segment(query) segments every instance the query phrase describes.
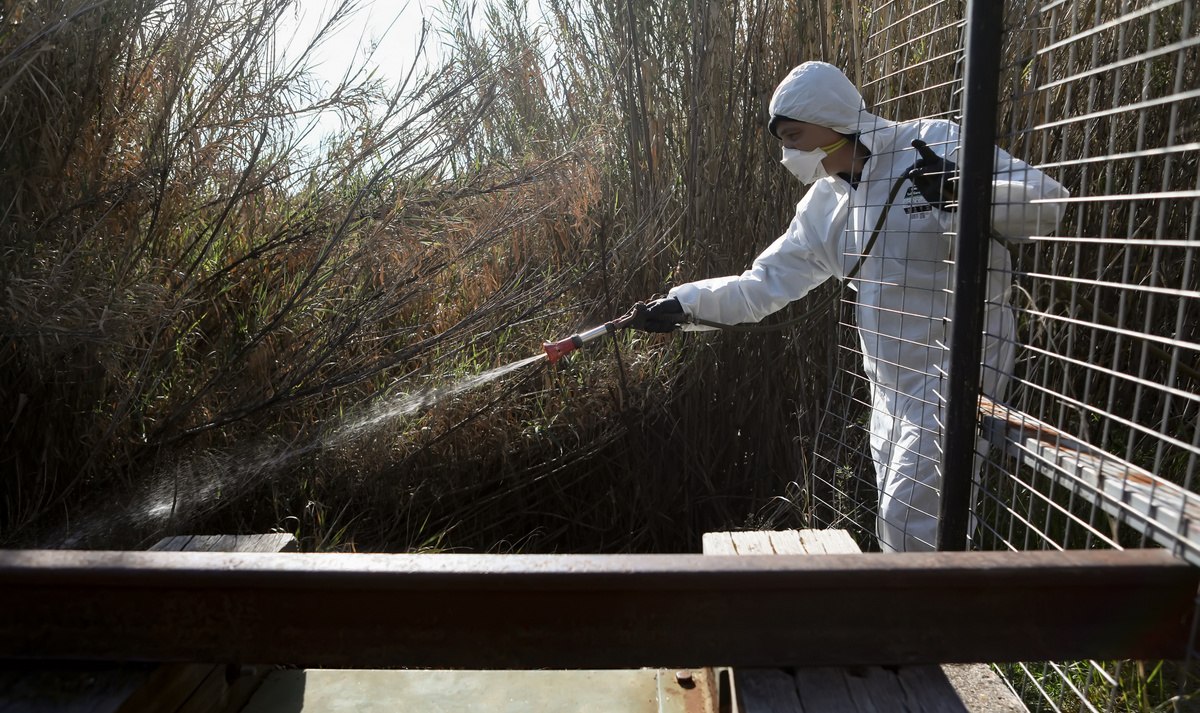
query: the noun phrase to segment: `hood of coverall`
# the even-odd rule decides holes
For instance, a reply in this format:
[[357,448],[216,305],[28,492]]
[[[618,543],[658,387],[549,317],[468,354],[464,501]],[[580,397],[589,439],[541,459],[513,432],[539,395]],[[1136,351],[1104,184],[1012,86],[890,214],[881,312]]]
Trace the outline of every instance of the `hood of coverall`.
[[894,124],[866,111],[866,105],[859,91],[840,69],[828,63],[810,60],[793,68],[776,89],[769,104],[771,117],[780,116],[829,128],[842,134],[855,135],[869,148],[873,150],[871,132]]

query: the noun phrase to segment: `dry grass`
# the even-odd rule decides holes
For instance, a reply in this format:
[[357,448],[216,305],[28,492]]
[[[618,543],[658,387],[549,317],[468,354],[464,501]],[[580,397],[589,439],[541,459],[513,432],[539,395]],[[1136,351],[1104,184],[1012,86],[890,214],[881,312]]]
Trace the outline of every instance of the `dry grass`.
[[[769,94],[789,66],[816,57],[847,67],[876,112],[893,119],[955,115],[961,2],[915,2],[543,2],[547,22],[536,24],[517,0],[485,5],[487,32],[470,22],[470,3],[449,2],[432,37],[446,43],[445,65],[412,71],[395,87],[358,73],[327,95],[311,86],[303,65],[276,61],[274,30],[292,0],[175,3],[164,0],[6,2],[0,30],[0,418],[3,424],[1,544],[134,546],[172,531],[294,531],[309,549],[591,551],[697,551],[704,530],[870,520],[871,467],[861,456],[862,382],[830,386],[835,363],[849,376],[854,354],[836,354],[851,329],[833,313],[804,331],[655,338],[627,335],[574,357],[560,369],[529,368],[450,400],[433,398],[349,439],[340,427],[535,352],[540,341],[596,324],[679,282],[738,271],[786,225],[799,194],[764,127]],[[1196,413],[1160,389],[1127,389],[1103,370],[1073,367],[1061,354],[1184,391],[1196,390],[1196,352],[1163,341],[1198,342],[1194,300],[1129,294],[1102,283],[1191,288],[1193,251],[1149,242],[1193,235],[1191,202],[1099,201],[1072,208],[1060,235],[1115,238],[1114,242],[1043,242],[1021,249],[1018,271],[1074,275],[1098,283],[1075,287],[1019,276],[1029,345],[1020,374],[1084,406],[1037,411],[1035,389],[1017,391],[1023,407],[1131,460],[1182,479],[1193,473],[1185,449],[1162,446],[1152,434],[1091,422],[1088,408],[1101,409],[1161,433],[1187,434]],[[1194,140],[1195,100],[1034,130],[1028,127],[1111,103],[1159,98],[1195,84],[1195,50],[1094,76],[1081,70],[1192,33],[1176,6],[1045,54],[1035,51],[1106,14],[1070,3],[1049,19],[1013,2],[1000,120],[1011,152],[1050,169],[1076,195],[1101,196],[1195,185],[1195,161],[1151,155],[1097,163],[1089,158]],[[346,130],[311,153],[303,134],[322,110],[346,116]],[[823,464],[808,461],[819,433],[846,447]],[[1160,337],[1157,343],[1092,327],[1107,320]]]
[[[367,80],[351,81],[325,99],[314,97],[301,66],[279,66],[272,51],[275,24],[291,3],[264,0],[237,11],[218,3],[179,6],[160,2],[56,3],[26,8],[5,24],[0,50],[4,92],[4,249],[3,400],[8,410],[4,454],[6,501],[0,532],[10,542],[89,514],[120,515],[116,502],[158,489],[156,481],[213,452],[245,450],[247,443],[305,444],[347,404],[356,404],[407,374],[444,375],[471,349],[489,363],[509,357],[518,347],[499,338],[520,334],[526,351],[537,344],[526,321],[555,309],[570,285],[562,273],[592,274],[570,239],[598,197],[594,150],[583,134],[561,143],[555,154],[515,156],[504,162],[462,164],[461,145],[492,107],[496,77],[449,69],[417,75],[398,88]],[[318,111],[331,108],[364,117],[314,160],[304,158],[301,132]],[[260,485],[242,469],[221,479],[220,496],[176,508],[175,526],[186,526],[200,513],[245,504],[240,491]],[[98,493],[109,493],[113,507],[91,507]]]
[[[602,321],[679,281],[738,269],[785,224],[796,189],[776,168],[762,122],[769,90],[798,53],[794,34],[803,26],[812,49],[821,41],[784,2],[713,9],[700,24],[678,22],[689,7],[549,5],[551,24],[535,29],[516,4],[488,9],[491,31],[476,35],[460,6],[450,5],[443,20],[450,55],[444,67],[414,73],[399,87],[353,78],[326,98],[309,87],[302,66],[275,62],[272,32],[289,1],[261,0],[234,11],[222,3],[60,1],[12,14],[0,39],[5,169],[3,375],[6,494],[0,537],[6,542],[129,544],[179,528],[226,530],[302,527],[311,544],[398,550],[428,545],[596,550],[694,549],[701,531],[744,523],[795,475],[824,370],[823,346],[790,337],[620,341],[555,373],[535,372],[424,410],[354,442],[331,444],[327,436],[348,415],[527,355],[542,341]],[[303,157],[303,128],[322,109],[356,119],[318,155]]]

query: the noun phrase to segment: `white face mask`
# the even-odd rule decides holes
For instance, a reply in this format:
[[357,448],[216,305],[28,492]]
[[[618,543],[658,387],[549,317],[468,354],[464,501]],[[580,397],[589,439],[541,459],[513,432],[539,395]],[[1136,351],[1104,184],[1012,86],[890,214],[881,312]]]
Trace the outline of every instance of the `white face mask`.
[[811,184],[817,180],[829,175],[822,162],[830,153],[839,149],[849,141],[844,138],[832,144],[809,151],[805,151],[784,147],[781,162],[784,167],[806,185]]
[[782,165],[805,185],[809,185],[821,178],[828,176],[822,162],[827,155],[825,151],[820,148],[809,151],[803,151],[784,147],[781,161]]

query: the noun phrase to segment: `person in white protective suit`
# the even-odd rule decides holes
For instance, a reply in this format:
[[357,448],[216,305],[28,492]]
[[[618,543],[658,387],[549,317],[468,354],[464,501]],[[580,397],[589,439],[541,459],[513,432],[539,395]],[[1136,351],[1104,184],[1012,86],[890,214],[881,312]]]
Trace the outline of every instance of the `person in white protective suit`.
[[[879,494],[877,534],[882,551],[927,551],[935,548],[939,510],[941,410],[948,367],[947,336],[953,280],[952,249],[956,218],[954,157],[959,145],[959,127],[951,121],[926,119],[896,123],[867,112],[860,93],[839,69],[824,62],[807,62],[795,67],[777,88],[770,102],[770,131],[783,144],[783,165],[809,188],[788,227],[741,275],[700,280],[672,288],[666,297],[642,306],[633,326],[649,331],[694,330],[758,321],[804,295],[830,277],[848,280],[856,292],[856,319],[865,373],[871,384],[870,444]],[[1056,201],[1068,195],[1060,184],[998,148],[995,155],[993,230],[1006,239],[1019,241],[1056,230],[1064,206]],[[993,399],[1001,398],[1014,356],[1015,322],[1008,304],[1010,260],[1007,248],[994,238],[990,242],[982,390]]]

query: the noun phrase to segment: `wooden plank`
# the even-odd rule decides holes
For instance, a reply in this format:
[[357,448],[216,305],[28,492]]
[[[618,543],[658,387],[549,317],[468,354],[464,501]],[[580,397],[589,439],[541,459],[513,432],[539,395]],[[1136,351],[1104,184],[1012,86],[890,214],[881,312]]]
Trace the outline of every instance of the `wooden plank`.
[[[783,669],[771,668],[735,670],[738,713],[801,713],[802,709],[793,676]],[[831,708],[826,710],[838,710]]]
[[[137,711],[177,711],[181,713],[203,713],[234,710],[247,700],[269,671],[264,667],[242,667],[232,664],[229,670],[225,665],[199,664],[169,664],[160,667],[155,676],[138,690],[137,694],[121,709],[121,713],[133,713]],[[289,533],[271,533],[246,535],[202,535],[168,538],[159,543],[166,549],[190,552],[282,552],[297,549],[295,538]],[[229,675],[231,669],[236,675]]]
[[[824,711],[928,711],[932,713],[964,713],[967,709],[963,696],[971,692],[958,689],[939,665],[918,666],[834,668],[830,667],[794,669],[796,699],[794,703],[779,695],[777,677],[781,669],[738,668],[734,673],[745,713],[760,711],[802,711],[809,713]],[[806,552],[842,554],[860,552],[857,544],[844,529],[766,532],[778,554],[802,554]],[[1010,696],[992,706],[976,705],[976,712],[1022,710],[1020,703]],[[977,682],[996,677],[989,667],[977,663],[963,680]],[[753,533],[728,533],[740,549],[742,541],[758,542]],[[989,681],[994,692],[997,683]]]
[[800,668],[795,670],[795,685],[800,701],[800,710],[806,713],[821,713],[825,711],[842,711],[849,713],[967,713],[967,709],[938,666],[931,665],[892,667],[830,667]]
[[183,535],[164,538],[148,549],[151,551],[182,551],[188,548],[194,537],[190,535]]
[[198,683],[190,695],[175,709],[176,713],[207,713],[220,710],[229,710],[223,704],[228,696],[229,684],[227,677],[227,668],[237,667],[215,666],[209,665],[203,680]]
[[[0,558],[0,658],[286,662],[315,666],[412,666],[487,668],[701,666],[716,660],[744,666],[938,663],[1105,658],[1184,658],[1200,572],[1162,551],[977,552],[748,557],[689,555],[408,555],[3,550]],[[1112,617],[1112,611],[1137,611],[1138,617]]]
[[[135,713],[143,711],[175,711],[188,706],[197,711],[237,710],[266,673],[265,667],[239,669],[231,684],[227,680],[225,667],[202,663],[134,664],[35,664],[31,662],[13,667],[0,675],[0,713],[35,710],[53,710],[65,713]],[[295,537],[286,533],[271,533],[264,535],[232,536],[203,536],[183,535],[164,538],[149,549],[154,552],[175,553],[190,551],[276,552],[296,548]]]
[[265,666],[252,666],[197,664],[187,664],[199,677],[183,695],[169,699],[164,698],[153,701],[140,701],[135,707],[122,709],[120,713],[136,711],[173,711],[177,713],[235,713],[243,708],[266,678],[277,667]]
[[703,553],[708,554],[733,555],[738,554],[733,541],[732,532],[712,532],[703,534],[702,541]]
[[[804,710],[801,705],[795,681],[789,670],[778,668],[750,668],[740,667],[732,672],[739,713],[799,713]],[[704,553],[708,555],[721,554],[744,554],[755,549],[762,550],[759,534],[766,535],[770,551],[783,555],[808,553],[800,533],[794,530],[761,533],[747,532],[706,533]],[[721,535],[713,540],[714,546],[710,547],[709,534]],[[727,541],[732,545],[724,546]]]
[[146,680],[153,668],[152,664],[127,664],[119,666],[108,664],[83,663],[57,664],[47,667],[31,663],[5,662],[4,670],[0,672],[0,713],[28,713],[32,711],[53,711],[57,713],[116,713],[123,702]]
[[845,709],[861,713],[880,713],[884,711],[902,713],[917,713],[925,711],[925,706],[913,708],[898,680],[894,671],[880,667],[857,667],[842,669],[851,705]]
[[810,554],[828,554],[819,531],[811,530],[806,530],[798,533],[805,551]]
[[[739,668],[734,671],[739,699],[739,710],[745,713],[774,713],[873,710],[872,706],[863,706],[856,701],[847,680],[847,670],[842,668],[761,669],[750,668]],[[768,535],[776,552],[780,554],[828,554],[831,548],[845,547],[845,541],[827,536],[827,532],[816,530],[763,533]],[[741,553],[742,540],[753,540],[754,533],[731,533]],[[861,699],[864,694],[859,684],[857,695]]]
[[844,530],[788,530],[763,532],[751,531],[703,533],[703,553],[707,555],[726,554],[815,554],[838,553],[843,554],[861,552],[853,538]]
[[772,547],[777,554],[808,554],[798,533],[795,529],[785,531],[773,531],[768,533]]
[[861,548],[847,530],[829,530],[824,532],[824,545],[828,553],[835,554],[854,553],[861,552]]
[[802,530],[800,535],[811,554],[845,554],[862,552],[860,548],[846,530]]
[[270,666],[244,666],[239,668],[234,678],[229,684],[223,701],[224,705],[223,710],[229,713],[235,713],[243,709],[260,686],[278,667]]
[[746,531],[733,533],[733,539],[737,555],[775,555],[769,536],[764,532]]
[[[802,683],[791,670],[777,669],[737,668],[734,673],[739,700],[739,711],[743,713],[756,713],[763,712],[780,713],[827,710],[844,710],[848,702],[848,695],[842,679],[842,669],[819,669],[826,675],[815,678],[809,674]],[[791,530],[766,533],[771,543],[772,549],[779,554],[811,554],[810,544],[815,546],[815,553],[825,553],[813,531],[798,532]],[[812,695],[819,703],[819,707],[807,707],[802,703],[803,686],[812,686],[816,689]],[[753,533],[731,533],[741,554],[741,541],[750,537]]]
[[139,713],[153,711],[176,711],[196,690],[210,673],[213,668],[212,664],[184,663],[170,663],[158,666],[141,686],[139,686],[119,708],[119,713]]
[[255,541],[249,545],[255,549],[245,551],[272,552],[300,552],[299,543],[291,533],[271,533],[255,536]]
[[248,535],[183,535],[164,538],[151,547],[148,551],[271,552],[294,552],[300,550],[294,536],[289,533],[268,533]]
[[211,552],[230,551],[247,551],[237,549],[238,545],[238,537],[234,535],[197,535],[193,539],[191,544],[185,549],[188,551],[207,551]]
[[[185,551],[233,552],[289,552],[298,551],[298,544],[293,535],[286,533],[270,533],[268,534],[242,535],[200,535],[190,537],[188,543],[181,549]],[[167,538],[172,540],[177,538]]]
[[981,434],[999,449],[1050,478],[1056,486],[1063,487],[1129,524],[1192,564],[1200,567],[1200,496],[1148,471],[1062,431],[1028,414],[980,397],[979,406]]
[[931,713],[968,713],[969,708],[962,699],[961,692],[953,686],[942,667],[931,665],[897,667],[896,674],[899,682],[913,710]]
[[794,680],[800,703],[800,710],[806,713],[818,713],[822,711],[842,711],[853,713],[851,696],[846,680],[844,667],[802,667],[794,670]]

